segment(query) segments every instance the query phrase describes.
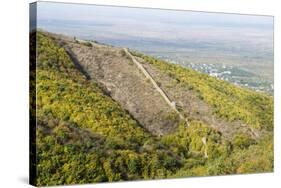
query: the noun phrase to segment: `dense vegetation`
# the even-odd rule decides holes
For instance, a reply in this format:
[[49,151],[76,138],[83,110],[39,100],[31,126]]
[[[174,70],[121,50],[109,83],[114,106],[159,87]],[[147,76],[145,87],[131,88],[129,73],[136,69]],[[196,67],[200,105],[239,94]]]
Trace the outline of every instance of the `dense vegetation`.
[[74,183],[127,180],[132,179],[164,177],[173,172],[181,165],[181,158],[173,153],[142,128],[136,121],[115,102],[109,97],[103,94],[96,84],[86,79],[75,67],[66,53],[63,48],[58,47],[53,39],[43,33],[37,33],[37,40],[38,51],[36,77],[36,90],[37,100],[36,104],[37,110],[36,114],[37,120],[37,175],[36,184],[41,185],[69,184]]
[[[143,179],[154,179],[168,177],[174,177],[255,172],[273,171],[272,135],[269,131],[264,137],[257,141],[243,135],[238,135],[233,142],[225,140],[221,134],[199,121],[191,121],[188,128],[181,121],[178,130],[173,134],[160,137],[153,136],[148,132],[123,109],[100,89],[98,85],[84,76],[74,65],[65,50],[57,45],[55,40],[51,35],[38,31],[37,36],[36,87],[36,117],[37,121],[36,132],[36,155],[37,175],[33,183],[37,185],[47,185],[70,184]],[[161,69],[197,90],[202,98],[214,106],[217,114],[231,120],[235,117],[239,118],[254,127],[259,126],[268,130],[272,130],[272,99],[266,96],[234,87],[221,81],[222,87],[211,78],[174,65],[168,65],[155,59],[151,62]],[[245,109],[236,107],[232,111],[228,105],[241,105],[245,105]],[[225,105],[220,105],[215,101],[215,97],[221,97],[221,102],[225,101]],[[205,138],[207,141],[205,145],[201,140]],[[229,88],[234,90],[230,92]]]

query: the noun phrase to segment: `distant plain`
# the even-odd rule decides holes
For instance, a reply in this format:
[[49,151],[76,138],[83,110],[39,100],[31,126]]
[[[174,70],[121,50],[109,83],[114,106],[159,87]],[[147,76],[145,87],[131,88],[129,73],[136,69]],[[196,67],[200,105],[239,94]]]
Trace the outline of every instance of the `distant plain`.
[[[51,32],[60,33],[85,39],[92,40],[116,46],[129,47],[130,49],[140,51],[174,63],[182,65],[236,84],[248,88],[273,94],[273,71],[274,67],[273,58],[273,17],[267,16],[263,16],[200,12],[186,11],[179,11],[151,9],[141,9],[122,7],[111,7],[103,6],[89,7],[81,5],[77,7],[69,5],[67,9],[61,6],[55,10],[53,15],[47,14],[48,8],[55,8],[53,7],[43,6],[38,17],[38,27]],[[82,16],[75,13],[76,8],[85,10]],[[61,12],[65,12],[63,16]]]

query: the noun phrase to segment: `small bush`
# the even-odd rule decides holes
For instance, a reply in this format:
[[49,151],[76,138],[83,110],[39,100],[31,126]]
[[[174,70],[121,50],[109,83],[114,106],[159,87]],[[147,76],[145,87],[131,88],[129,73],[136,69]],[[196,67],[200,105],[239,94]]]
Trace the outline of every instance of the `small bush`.
[[255,140],[253,139],[249,136],[244,134],[240,134],[240,135],[235,136],[234,141],[233,140],[234,147],[237,147],[241,149],[247,149],[250,145],[255,144]]
[[83,45],[90,47],[94,46],[91,44],[93,43],[86,41],[88,42],[84,42]]

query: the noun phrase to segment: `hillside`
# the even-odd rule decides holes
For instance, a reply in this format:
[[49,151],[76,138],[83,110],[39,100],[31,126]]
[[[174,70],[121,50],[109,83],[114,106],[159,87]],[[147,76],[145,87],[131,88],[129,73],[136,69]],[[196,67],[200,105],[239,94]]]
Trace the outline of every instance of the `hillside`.
[[36,135],[37,176],[34,180],[35,185],[45,185],[72,184],[129,180],[166,178],[177,177],[262,172],[271,172],[273,168],[273,97],[235,86],[228,83],[180,66],[170,64],[158,59],[139,53],[91,41],[84,41],[60,35],[44,32],[37,32],[36,36],[37,56],[36,67],[36,116],[37,120]]

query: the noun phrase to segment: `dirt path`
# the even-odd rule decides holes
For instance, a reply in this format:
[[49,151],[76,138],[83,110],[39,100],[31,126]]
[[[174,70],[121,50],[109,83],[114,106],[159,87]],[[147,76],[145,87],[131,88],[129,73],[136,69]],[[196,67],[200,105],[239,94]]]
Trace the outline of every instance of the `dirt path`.
[[183,115],[178,111],[175,105],[175,102],[170,100],[169,98],[164,91],[160,88],[156,82],[150,74],[151,73],[147,72],[145,68],[143,67],[141,63],[137,61],[133,55],[126,49],[128,48],[123,48],[125,52],[132,60],[136,65],[142,72],[145,76],[146,78],[150,80],[154,87],[159,93],[171,108],[178,114],[181,119],[187,122]]

